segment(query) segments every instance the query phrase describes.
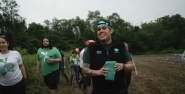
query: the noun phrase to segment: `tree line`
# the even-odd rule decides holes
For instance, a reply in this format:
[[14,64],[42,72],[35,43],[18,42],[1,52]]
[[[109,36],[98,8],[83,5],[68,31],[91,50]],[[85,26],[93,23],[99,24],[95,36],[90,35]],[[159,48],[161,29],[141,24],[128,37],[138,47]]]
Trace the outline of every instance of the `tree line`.
[[112,37],[114,40],[118,40],[123,42],[127,42],[129,46],[129,51],[132,53],[141,53],[153,51],[151,52],[157,52],[169,49],[173,49],[177,50],[185,48],[185,18],[180,15],[181,14],[168,15],[158,18],[149,22],[144,22],[139,26],[133,24],[122,19],[118,13],[113,13],[110,15],[105,17],[101,16],[101,14],[99,10],[93,11],[89,11],[86,19],[83,19],[78,16],[76,18],[66,19],[60,19],[54,18],[50,21],[51,20],[45,20],[42,24],[33,22],[28,25],[28,28],[26,24],[26,19],[19,14],[19,6],[16,1],[12,0],[0,0],[0,32],[1,36],[3,35],[8,36],[11,40],[13,47],[19,47],[27,49],[29,53],[34,54],[41,45],[43,37],[48,37],[51,39],[54,46],[64,51],[68,51],[77,47],[82,49],[82,46],[86,40],[97,40],[96,31],[96,23],[101,19],[105,19],[109,20],[114,30]]

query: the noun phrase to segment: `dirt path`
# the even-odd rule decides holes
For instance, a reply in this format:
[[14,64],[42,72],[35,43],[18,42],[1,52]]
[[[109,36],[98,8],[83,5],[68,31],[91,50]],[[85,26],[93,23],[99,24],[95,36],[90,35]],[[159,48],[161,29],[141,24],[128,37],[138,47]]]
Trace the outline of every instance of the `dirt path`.
[[[132,75],[132,79],[131,84],[129,88],[129,94],[185,94],[185,71],[184,73],[185,67],[185,63],[182,62],[180,56],[171,55],[169,56],[140,56],[134,57],[135,63],[136,64],[139,75],[138,77]],[[58,93],[56,94],[89,94],[90,90],[88,91],[83,91],[78,89],[74,81],[74,85],[71,86],[65,82],[64,78],[62,76],[61,83],[64,83],[59,86]]]

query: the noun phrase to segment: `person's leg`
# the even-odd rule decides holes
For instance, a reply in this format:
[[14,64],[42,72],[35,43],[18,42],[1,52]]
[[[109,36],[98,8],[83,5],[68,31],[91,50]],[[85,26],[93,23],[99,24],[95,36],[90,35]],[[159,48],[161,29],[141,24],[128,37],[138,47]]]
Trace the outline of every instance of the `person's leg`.
[[79,67],[79,71],[81,75],[81,78],[83,76],[82,69],[83,68]]
[[58,85],[60,81],[60,73],[61,67],[59,66],[58,78],[57,83]]
[[76,79],[76,83],[78,84],[78,73],[79,67],[78,66],[74,66],[75,75]]
[[87,77],[84,77],[83,83],[85,87],[83,88],[86,89],[90,90],[91,89],[90,84],[91,86],[91,77],[89,76],[85,76]]
[[71,66],[70,68],[71,72],[71,76],[70,83],[72,86],[72,82],[74,73],[74,66]]
[[13,94],[13,93],[12,90],[13,92],[13,87],[11,86],[1,86],[1,94]]
[[13,89],[14,94],[26,94],[26,85],[24,79],[23,79],[18,83],[13,86],[13,87],[14,91]]
[[[80,78],[80,70],[78,70],[77,75],[78,77],[78,81]],[[79,67],[79,66],[78,65],[78,67]]]
[[[83,84],[83,89],[85,86],[83,83],[84,75],[82,75],[82,77],[79,83],[78,84],[78,88],[81,89],[81,85]],[[78,69],[81,70],[83,68]]]
[[61,73],[65,78],[68,84],[69,80],[65,72],[65,70],[63,66],[61,68]]
[[56,94],[57,86],[57,84],[58,80],[57,82],[59,70],[56,70],[50,74],[49,77],[49,82],[48,84],[49,86],[48,85],[49,89],[50,94]]
[[48,74],[47,76],[43,76],[45,85],[48,87],[49,85],[48,86],[49,80]]

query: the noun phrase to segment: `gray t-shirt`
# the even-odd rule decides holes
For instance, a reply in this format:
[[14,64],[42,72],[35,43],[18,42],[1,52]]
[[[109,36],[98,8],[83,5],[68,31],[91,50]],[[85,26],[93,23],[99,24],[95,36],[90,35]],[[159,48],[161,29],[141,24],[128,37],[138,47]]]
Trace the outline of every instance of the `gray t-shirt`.
[[0,84],[4,86],[11,86],[16,84],[21,81],[23,77],[21,71],[19,67],[20,64],[22,64],[22,58],[20,54],[18,53],[20,52],[9,50],[10,51],[6,54],[1,54],[0,52],[0,70],[4,68],[5,68],[9,71],[3,76],[0,76]]

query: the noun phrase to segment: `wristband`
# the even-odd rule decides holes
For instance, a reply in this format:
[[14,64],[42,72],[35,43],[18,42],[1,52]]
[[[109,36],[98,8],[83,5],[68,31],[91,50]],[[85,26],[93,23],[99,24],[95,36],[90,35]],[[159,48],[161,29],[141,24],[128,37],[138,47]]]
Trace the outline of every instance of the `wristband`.
[[124,63],[123,65],[123,69],[127,68],[126,67]]

